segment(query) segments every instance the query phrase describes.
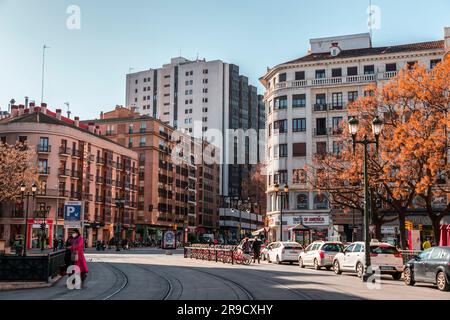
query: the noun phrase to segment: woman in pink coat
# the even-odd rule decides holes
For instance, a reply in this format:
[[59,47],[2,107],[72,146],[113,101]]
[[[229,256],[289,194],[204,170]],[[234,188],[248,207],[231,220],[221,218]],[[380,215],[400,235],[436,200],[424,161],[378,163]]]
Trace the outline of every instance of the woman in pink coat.
[[88,272],[88,269],[86,261],[84,254],[84,240],[79,231],[80,230],[76,230],[73,232],[73,236],[72,245],[69,247],[72,253],[72,263],[77,266],[79,267],[82,281],[84,281]]

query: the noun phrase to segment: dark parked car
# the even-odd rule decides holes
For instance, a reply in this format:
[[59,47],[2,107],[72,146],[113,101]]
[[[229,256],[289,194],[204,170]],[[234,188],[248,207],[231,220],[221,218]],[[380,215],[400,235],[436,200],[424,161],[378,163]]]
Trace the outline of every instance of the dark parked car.
[[440,291],[450,291],[450,247],[433,247],[424,251],[406,264],[404,271],[405,284],[412,286],[417,282],[435,283]]

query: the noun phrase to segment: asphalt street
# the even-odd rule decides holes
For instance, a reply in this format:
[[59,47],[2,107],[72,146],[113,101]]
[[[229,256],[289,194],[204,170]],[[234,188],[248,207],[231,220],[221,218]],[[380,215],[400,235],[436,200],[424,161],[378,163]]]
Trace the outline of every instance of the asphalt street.
[[181,250],[167,256],[164,251],[153,249],[136,249],[130,251],[117,253],[113,251],[102,253],[95,251],[88,251],[87,258],[90,271],[82,290],[67,290],[66,277],[50,288],[30,289],[0,292],[0,300],[129,300],[286,300],[352,300],[356,299],[419,300],[450,300],[450,293],[438,291],[433,285],[419,284],[414,287],[408,287],[401,281],[396,281],[388,276],[381,278],[380,284],[370,288],[353,274],[336,275],[331,271],[317,271],[310,269],[301,269],[296,265],[278,265],[265,262],[248,266],[234,265],[204,261],[185,259]]

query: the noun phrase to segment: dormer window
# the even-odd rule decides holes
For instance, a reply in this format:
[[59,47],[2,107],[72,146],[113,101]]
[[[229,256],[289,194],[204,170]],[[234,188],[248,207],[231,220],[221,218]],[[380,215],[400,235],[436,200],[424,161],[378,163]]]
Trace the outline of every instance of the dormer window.
[[341,51],[340,47],[339,47],[337,42],[333,42],[335,43],[332,43],[332,45],[330,49],[330,53],[332,57],[335,57],[339,55]]

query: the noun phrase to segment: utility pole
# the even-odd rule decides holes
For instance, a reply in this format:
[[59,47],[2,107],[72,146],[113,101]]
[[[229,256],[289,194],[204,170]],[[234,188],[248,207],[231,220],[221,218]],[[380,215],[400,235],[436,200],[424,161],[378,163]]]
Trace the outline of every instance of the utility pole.
[[48,49],[51,47],[47,47],[45,44],[43,47],[42,68],[42,74],[41,91],[41,103],[43,103],[44,97],[44,91],[45,73],[45,53],[46,49]]

